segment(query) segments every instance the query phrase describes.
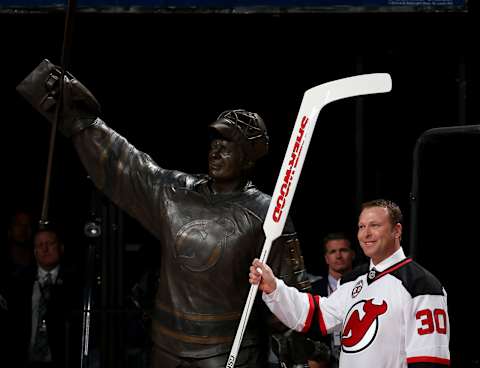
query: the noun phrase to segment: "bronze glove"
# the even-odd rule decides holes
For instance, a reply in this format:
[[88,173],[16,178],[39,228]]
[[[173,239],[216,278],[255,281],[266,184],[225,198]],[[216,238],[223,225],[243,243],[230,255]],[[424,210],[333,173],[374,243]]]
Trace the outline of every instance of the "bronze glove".
[[[91,92],[70,73],[66,71],[63,86],[63,105],[59,113],[59,117],[58,128],[65,136],[69,137],[93,124],[100,113],[100,106],[98,102]],[[53,124],[55,117],[55,110],[59,93],[61,73],[61,68],[53,64],[45,58],[16,88],[19,93],[38,111]]]

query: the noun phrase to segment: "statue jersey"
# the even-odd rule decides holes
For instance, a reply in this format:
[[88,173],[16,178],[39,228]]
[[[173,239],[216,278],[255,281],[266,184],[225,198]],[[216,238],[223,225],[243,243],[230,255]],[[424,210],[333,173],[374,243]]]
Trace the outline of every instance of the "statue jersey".
[[368,367],[397,368],[421,366],[426,367],[441,367],[448,366],[450,361],[449,348],[449,322],[447,308],[447,295],[440,283],[434,276],[411,259],[405,257],[401,247],[394,255],[373,268],[373,264],[360,266],[343,278],[337,291],[327,298],[299,292],[278,281],[276,290],[268,295],[264,294],[263,298],[269,307],[286,325],[299,331],[314,335],[330,333],[337,326],[342,326],[341,345],[339,368]]
[[[210,186],[210,178],[206,175],[185,173],[160,167],[146,154],[137,149],[98,118],[94,124],[73,137],[74,143],[81,160],[95,184],[116,204],[139,222],[159,240],[161,264],[151,325],[152,339],[156,347],[177,357],[197,359],[207,358],[229,353],[250,287],[245,273],[249,268],[252,260],[260,254],[265,238],[262,227],[271,198],[248,181],[240,191],[229,193],[214,193]],[[283,234],[274,243],[269,258],[269,264],[286,283],[303,289],[309,285],[305,274],[298,240],[291,221],[287,221]],[[268,334],[272,325],[268,310],[258,298],[254,305],[250,322],[247,327],[241,347],[258,346],[260,350],[268,351]]]

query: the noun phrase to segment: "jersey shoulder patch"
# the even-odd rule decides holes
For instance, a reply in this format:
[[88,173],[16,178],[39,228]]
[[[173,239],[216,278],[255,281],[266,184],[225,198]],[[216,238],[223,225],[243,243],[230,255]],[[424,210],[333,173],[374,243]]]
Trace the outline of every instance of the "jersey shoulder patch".
[[412,298],[421,295],[443,295],[443,290],[442,285],[438,279],[434,275],[414,261],[413,261],[397,269],[392,272],[391,275],[399,279]]
[[344,284],[348,282],[354,281],[360,276],[369,272],[369,265],[370,264],[366,263],[356,267],[351,271],[346,273],[340,280],[340,284]]

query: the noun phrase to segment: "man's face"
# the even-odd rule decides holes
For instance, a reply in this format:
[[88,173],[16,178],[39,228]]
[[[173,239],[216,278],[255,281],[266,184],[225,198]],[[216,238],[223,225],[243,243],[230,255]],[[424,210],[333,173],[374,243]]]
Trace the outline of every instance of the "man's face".
[[244,155],[239,144],[234,142],[229,141],[222,139],[215,139],[211,141],[208,158],[208,171],[210,176],[218,181],[229,181],[237,179],[242,175],[244,160]]
[[400,246],[400,238],[402,230],[402,226],[398,222],[394,227],[391,223],[387,208],[381,207],[371,207],[363,210],[359,216],[358,231],[357,235],[360,245],[366,256],[370,257],[375,265],[392,255]]
[[46,270],[50,270],[54,268],[59,264],[61,256],[63,252],[63,245],[60,244],[56,234],[50,231],[42,231],[37,233],[34,240],[34,245],[35,255],[37,262],[42,268]]
[[337,239],[328,241],[325,245],[326,252],[325,255],[325,261],[329,267],[329,270],[342,274],[352,269],[352,264],[354,257],[354,253],[350,246],[350,242],[345,239]]

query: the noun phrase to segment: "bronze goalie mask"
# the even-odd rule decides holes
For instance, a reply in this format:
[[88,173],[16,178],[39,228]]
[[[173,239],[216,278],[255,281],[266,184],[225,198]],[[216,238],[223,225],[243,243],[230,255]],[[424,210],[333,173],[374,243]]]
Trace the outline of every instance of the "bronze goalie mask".
[[213,130],[218,134],[228,140],[240,143],[249,160],[255,161],[267,154],[268,150],[269,139],[264,121],[258,114],[241,109],[226,110],[220,114],[215,122],[209,125],[209,128]]

